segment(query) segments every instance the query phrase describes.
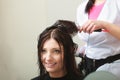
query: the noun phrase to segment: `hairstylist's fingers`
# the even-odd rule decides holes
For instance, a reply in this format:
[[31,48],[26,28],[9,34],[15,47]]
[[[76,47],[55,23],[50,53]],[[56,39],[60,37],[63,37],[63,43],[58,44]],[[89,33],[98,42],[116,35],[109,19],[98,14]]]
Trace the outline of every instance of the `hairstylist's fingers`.
[[88,33],[89,33],[90,30],[92,26],[92,24],[88,22],[88,24],[87,22],[84,26],[83,24],[82,30],[83,32]]
[[83,30],[82,26],[79,30],[79,32],[82,32]]
[[96,25],[92,25],[94,26],[91,28],[90,33],[94,32]]
[[91,24],[87,27],[86,31],[87,33],[91,33],[91,29],[96,25],[93,23],[89,23]]

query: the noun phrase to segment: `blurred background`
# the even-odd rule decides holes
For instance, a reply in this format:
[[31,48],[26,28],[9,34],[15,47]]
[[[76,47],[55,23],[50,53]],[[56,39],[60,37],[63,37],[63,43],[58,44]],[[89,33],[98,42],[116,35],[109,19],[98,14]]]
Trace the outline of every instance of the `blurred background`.
[[[0,80],[29,80],[38,75],[39,71],[38,72],[37,59],[37,39],[39,34],[48,26],[52,24],[57,20],[59,19],[63,19],[75,21],[76,19],[76,10],[81,1],[82,0],[0,0]],[[74,38],[74,41],[80,45],[81,45],[84,43],[80,41],[76,35]]]

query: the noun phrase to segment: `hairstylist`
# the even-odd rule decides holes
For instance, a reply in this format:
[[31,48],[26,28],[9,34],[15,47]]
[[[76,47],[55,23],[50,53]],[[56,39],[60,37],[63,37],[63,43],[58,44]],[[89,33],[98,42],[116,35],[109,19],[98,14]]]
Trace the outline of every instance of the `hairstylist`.
[[[79,27],[79,32],[78,34],[81,39],[86,42],[86,47],[84,51],[85,65],[85,71],[86,75],[94,71],[99,67],[107,63],[112,63],[112,62],[117,60],[120,59],[120,2],[119,2],[120,0],[84,0],[79,6],[77,9],[77,24],[78,22],[80,29]],[[118,66],[117,64],[116,66]]]

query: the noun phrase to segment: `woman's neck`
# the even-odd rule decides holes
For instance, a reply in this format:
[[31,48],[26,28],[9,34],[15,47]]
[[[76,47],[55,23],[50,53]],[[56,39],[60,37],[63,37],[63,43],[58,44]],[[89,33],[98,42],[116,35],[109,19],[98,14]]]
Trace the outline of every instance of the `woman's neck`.
[[68,73],[65,71],[64,72],[60,72],[56,73],[52,72],[54,73],[49,73],[50,77],[55,78],[59,78],[64,76]]
[[97,5],[101,4],[107,0],[95,0],[95,3],[93,4]]

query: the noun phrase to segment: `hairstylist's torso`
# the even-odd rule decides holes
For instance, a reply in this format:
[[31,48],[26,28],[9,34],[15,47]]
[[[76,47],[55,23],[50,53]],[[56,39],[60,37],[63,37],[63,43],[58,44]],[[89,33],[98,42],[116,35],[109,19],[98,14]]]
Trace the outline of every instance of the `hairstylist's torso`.
[[[107,32],[105,31],[101,31],[103,32],[94,32],[89,35],[88,33],[81,32],[79,35],[82,39],[88,43],[87,48],[85,52],[86,56],[88,56],[90,58],[96,59],[105,58],[111,55],[114,55],[119,53],[120,51],[120,40],[119,40],[116,38],[112,36]],[[105,4],[104,4],[103,8],[100,13],[97,19],[97,20],[101,20],[110,22],[120,26],[120,21],[119,17],[120,11],[119,12],[120,8],[120,3],[117,2],[120,0],[106,0]],[[84,12],[85,8],[86,5],[88,0],[86,0],[85,2],[78,7],[77,16],[77,22],[78,22],[80,26],[84,24],[88,19],[88,14]],[[111,5],[113,6],[110,6]]]

